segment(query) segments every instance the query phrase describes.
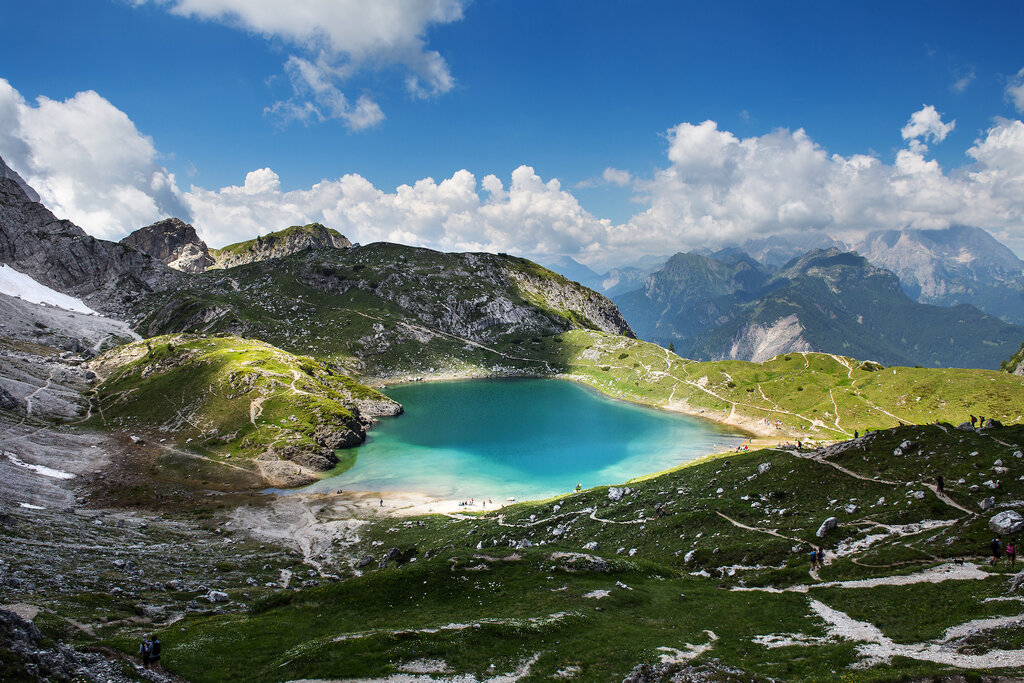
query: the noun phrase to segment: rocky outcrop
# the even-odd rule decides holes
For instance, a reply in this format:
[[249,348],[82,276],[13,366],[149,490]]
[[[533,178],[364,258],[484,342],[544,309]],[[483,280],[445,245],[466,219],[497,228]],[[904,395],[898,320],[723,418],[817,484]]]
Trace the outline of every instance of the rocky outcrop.
[[149,255],[182,272],[195,273],[202,272],[213,265],[214,261],[206,244],[198,236],[194,227],[176,218],[169,218],[136,230],[119,242]]
[[989,527],[994,533],[1002,535],[1007,535],[1020,533],[1024,528],[1024,517],[1015,511],[1011,510],[1007,510],[999,513],[989,520]]
[[607,333],[636,338],[635,334],[618,309],[611,301],[602,295],[550,271],[540,275],[527,271],[509,268],[505,270],[509,278],[514,281],[525,299],[532,300],[539,298],[544,301],[546,306],[560,313],[565,313],[570,320]]
[[40,202],[40,197],[36,191],[15,171],[8,166],[1,157],[0,159],[0,178],[13,180],[18,185],[29,200],[33,202]]
[[180,282],[180,275],[158,260],[126,246],[92,237],[72,222],[58,219],[41,204],[33,200],[14,178],[0,176],[0,262],[7,263],[52,289],[82,298],[91,308],[122,317],[132,302],[145,292],[168,289]]
[[303,226],[293,226],[277,232],[273,232],[255,239],[231,245],[213,252],[216,268],[227,268],[277,258],[281,258],[310,249],[339,249],[353,247],[351,241],[337,231],[326,227],[317,222]]
[[734,337],[728,352],[714,360],[735,359],[749,360],[753,362],[762,362],[781,354],[793,352],[810,352],[815,349],[802,337],[804,330],[796,314],[781,318],[770,325],[762,325],[755,323],[744,325]]

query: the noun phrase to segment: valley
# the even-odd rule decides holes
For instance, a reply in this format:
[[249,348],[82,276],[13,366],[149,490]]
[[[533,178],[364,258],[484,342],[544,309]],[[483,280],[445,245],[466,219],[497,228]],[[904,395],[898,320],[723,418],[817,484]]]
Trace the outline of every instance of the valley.
[[[0,426],[0,674],[11,680],[451,681],[896,680],[974,675],[1005,681],[1024,674],[1022,571],[985,562],[991,533],[1020,534],[1024,491],[1024,387],[1020,375],[993,369],[912,366],[807,348],[782,350],[762,358],[695,361],[637,337],[631,324],[606,297],[528,260],[504,254],[448,253],[393,244],[324,244],[322,225],[294,226],[230,250],[242,263],[183,267],[204,250],[181,225],[166,226],[190,248],[156,239],[131,246],[89,238],[56,219],[10,178],[1,177],[0,254],[40,291],[72,296],[93,313],[29,299],[27,288],[0,294]],[[702,434],[740,433],[738,438],[676,434],[670,440],[693,440],[701,452],[614,480],[596,480],[541,500],[462,500],[454,491],[366,490],[333,485],[280,495],[267,489],[304,487],[351,466],[350,455],[385,420],[405,420],[395,386],[438,380],[484,378],[572,382],[651,412],[649,424],[680,413],[704,421]],[[857,282],[865,266],[840,253],[812,252],[795,270],[840,272],[834,283]],[[561,398],[531,413],[529,392],[510,410],[528,449],[532,423],[566,419]],[[147,632],[164,642],[164,672],[140,670],[133,654]],[[581,423],[590,437],[624,441]],[[139,251],[141,244],[161,245],[161,258]],[[821,546],[825,560],[812,566],[809,551]],[[720,282],[723,268],[704,262]]]

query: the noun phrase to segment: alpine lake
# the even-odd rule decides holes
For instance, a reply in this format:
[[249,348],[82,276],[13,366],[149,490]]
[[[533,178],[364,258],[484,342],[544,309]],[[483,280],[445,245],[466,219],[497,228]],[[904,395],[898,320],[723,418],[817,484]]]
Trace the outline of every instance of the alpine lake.
[[416,492],[444,499],[505,501],[548,498],[573,491],[578,483],[584,488],[622,483],[638,476],[671,468],[708,453],[736,448],[747,435],[701,419],[614,400],[576,383],[554,379],[490,379],[412,383],[390,386],[384,392],[404,405],[404,415],[383,419],[369,431],[367,441],[358,448],[335,451],[341,462],[320,481],[292,492],[367,491]]

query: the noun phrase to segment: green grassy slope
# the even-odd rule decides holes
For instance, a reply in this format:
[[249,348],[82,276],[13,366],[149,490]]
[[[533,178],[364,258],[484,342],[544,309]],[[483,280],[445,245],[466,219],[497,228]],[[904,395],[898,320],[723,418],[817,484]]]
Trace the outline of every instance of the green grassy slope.
[[612,396],[655,406],[681,410],[753,429],[763,427],[764,420],[781,422],[787,437],[791,434],[817,439],[846,438],[859,430],[887,428],[903,423],[933,423],[938,420],[959,424],[975,413],[1009,423],[1024,421],[1024,378],[1001,372],[982,370],[887,367],[841,356],[816,353],[790,353],[758,364],[744,361],[697,362],[681,358],[651,343],[577,330],[560,336],[561,343],[555,344],[565,374]]
[[184,335],[168,335],[126,345],[101,356],[96,363],[104,381],[96,388],[92,424],[162,436],[174,443],[219,459],[235,457],[235,463],[253,466],[252,460],[270,461],[289,460],[307,470],[325,470],[336,463],[333,451],[339,438],[347,445],[358,445],[365,436],[359,405],[394,404],[378,392],[347,377],[320,360],[292,355],[265,343],[231,337],[195,337]]
[[[548,501],[515,505],[483,515],[436,516],[408,521],[387,520],[363,528],[352,557],[371,555],[375,561],[362,571],[339,568],[346,579],[337,584],[267,597],[245,614],[188,618],[162,633],[172,670],[192,680],[250,680],[389,676],[430,661],[446,672],[483,678],[525,670],[524,681],[546,681],[572,672],[579,681],[620,681],[638,663],[658,664],[663,656],[694,660],[675,669],[702,664],[720,680],[892,681],[955,672],[958,666],[1016,676],[1024,672],[1019,659],[967,657],[1024,647],[1024,636],[1009,618],[947,645],[945,630],[972,620],[1019,616],[1020,600],[1003,600],[1010,575],[1005,568],[989,569],[982,561],[989,536],[986,515],[967,514],[955,505],[977,510],[975,499],[994,493],[998,502],[1024,498],[1024,462],[1011,454],[1024,439],[1024,428],[1012,427],[977,435],[944,427],[911,426],[878,433],[827,452],[759,451],[711,459],[637,483],[618,501],[604,487]],[[1001,490],[970,491],[988,477],[996,459],[1006,466]],[[813,542],[829,548],[829,564],[811,574],[806,554]],[[945,473],[949,500],[940,500],[926,485],[936,472]],[[820,542],[814,532],[826,517],[835,515],[840,525]],[[845,618],[861,622],[855,634],[843,637],[836,630]],[[376,568],[386,548],[396,548],[399,558]],[[907,457],[892,452],[908,440]]]

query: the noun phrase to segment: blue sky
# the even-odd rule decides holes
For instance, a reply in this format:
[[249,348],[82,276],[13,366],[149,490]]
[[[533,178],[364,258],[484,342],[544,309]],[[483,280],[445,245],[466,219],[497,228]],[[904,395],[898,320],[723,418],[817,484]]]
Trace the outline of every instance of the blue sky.
[[[848,237],[873,228],[975,223],[1019,249],[1024,246],[1023,199],[1012,199],[1024,173],[1024,150],[1018,144],[1020,70],[1024,67],[1021,3],[827,3],[445,0],[379,0],[382,17],[368,17],[371,3],[348,0],[92,0],[39,0],[5,7],[0,75],[8,84],[9,135],[0,134],[0,155],[38,187],[47,205],[101,236],[115,238],[168,212],[182,213],[215,245],[307,219],[324,219],[358,240],[392,239],[451,249],[484,248],[530,254],[568,254],[597,264],[768,234],[793,235],[812,229]],[[61,140],[131,138],[132,130],[152,148],[104,156],[102,148],[75,156]],[[972,171],[998,176],[1001,189],[982,201]],[[912,114],[933,107],[918,138],[901,135]],[[66,177],[61,165],[123,189],[118,192]],[[426,178],[436,182],[403,200],[396,188]],[[850,160],[873,157],[876,166],[850,180]],[[487,175],[494,174],[509,197],[484,190]],[[322,179],[336,184],[344,175],[362,182],[312,191]],[[311,15],[321,31],[295,24],[299,14]],[[276,178],[264,173],[245,186],[247,173],[270,168]],[[325,88],[320,99],[308,87],[315,76]],[[941,195],[957,197],[956,206],[934,200]],[[872,195],[877,201],[852,202],[851,196]],[[840,174],[822,186],[813,177]],[[95,100],[69,102],[92,90]],[[367,201],[368,186],[384,197]],[[725,175],[716,160],[732,159]]]

